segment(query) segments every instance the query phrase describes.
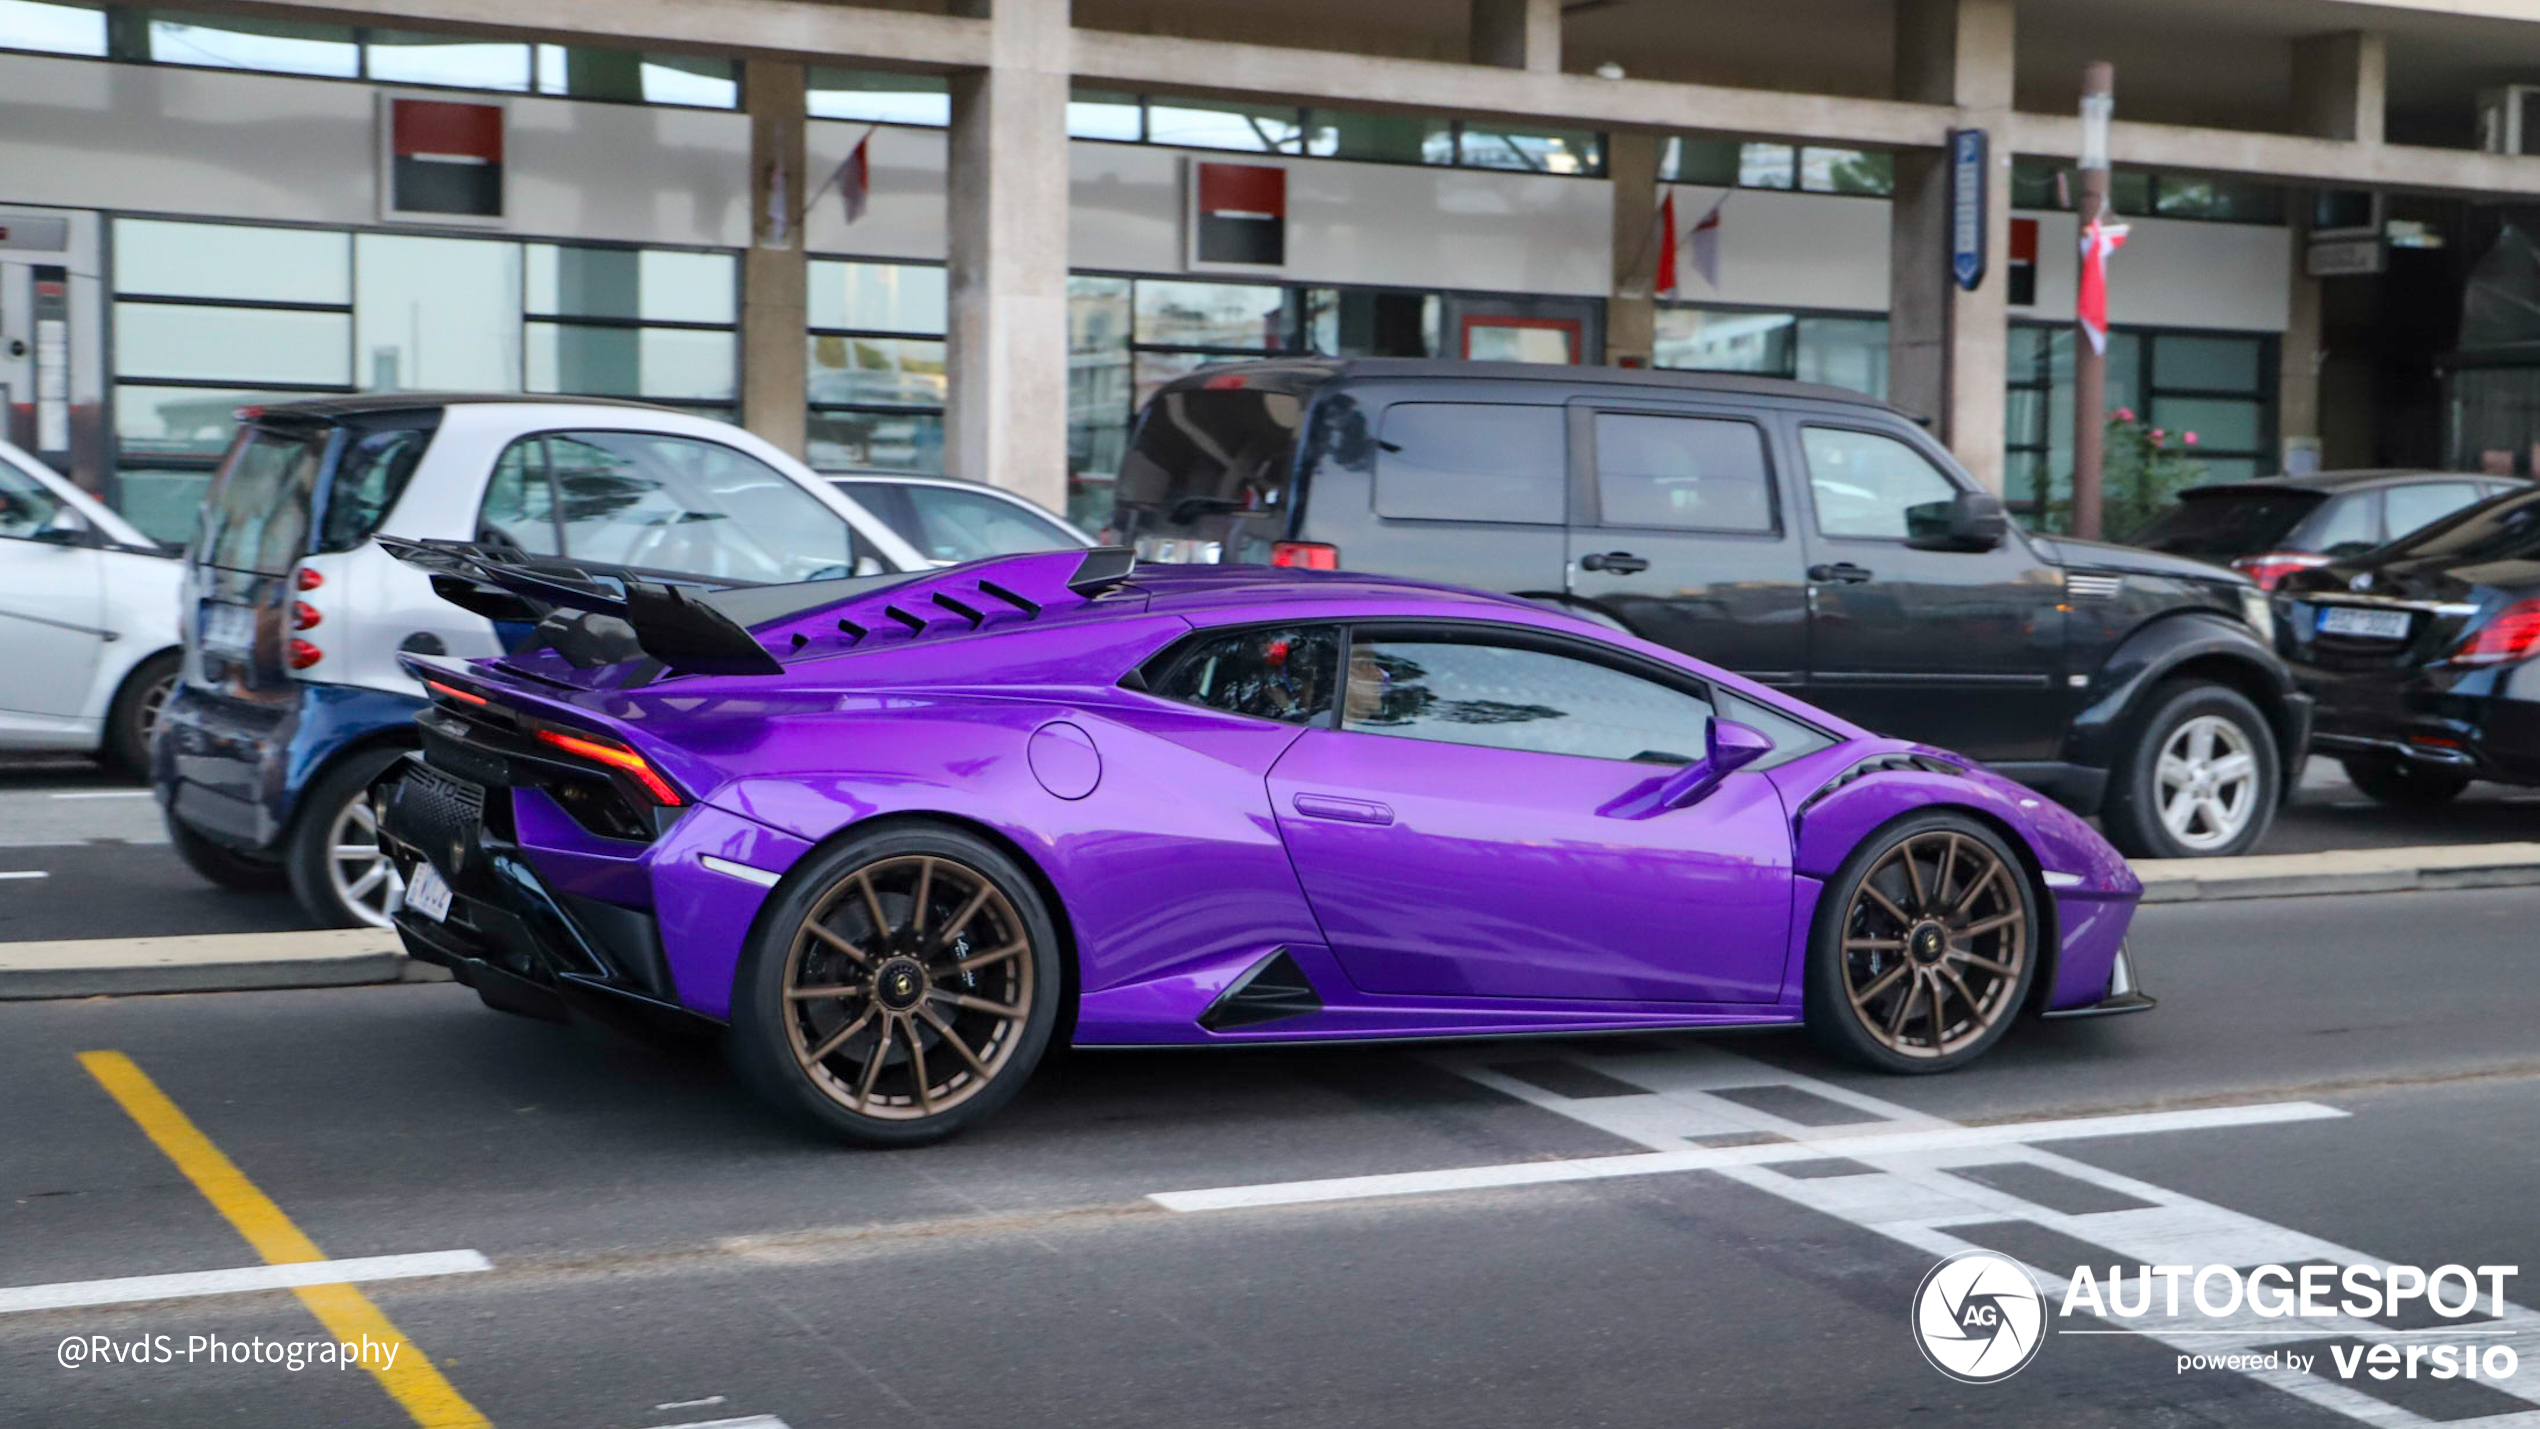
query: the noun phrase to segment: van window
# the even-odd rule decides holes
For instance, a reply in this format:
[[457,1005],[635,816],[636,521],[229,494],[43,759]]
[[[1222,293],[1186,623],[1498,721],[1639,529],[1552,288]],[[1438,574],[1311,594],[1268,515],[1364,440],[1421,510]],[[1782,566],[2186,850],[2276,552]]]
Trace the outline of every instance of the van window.
[[1958,488],[1919,450],[1897,438],[1861,430],[1807,426],[1801,434],[1819,531],[1826,536],[1883,539],[1907,539],[1925,521],[1942,519]]
[[247,427],[237,439],[212,482],[194,548],[196,561],[215,567],[273,575],[286,574],[306,551],[316,483],[334,427]]
[[1771,532],[1776,525],[1761,431],[1752,423],[1734,420],[1609,413],[1595,417],[1597,483],[1603,525],[1646,526],[1737,532]]
[[1556,525],[1564,522],[1566,479],[1566,421],[1561,407],[1468,403],[1397,403],[1386,410],[1380,428],[1374,497],[1377,514],[1389,518],[1457,520]]
[[1116,481],[1114,523],[1125,537],[1142,532],[1224,531],[1230,517],[1284,510],[1295,461],[1295,449],[1305,405],[1294,393],[1240,387],[1163,391],[1148,404]]
[[559,553],[571,559],[717,578],[774,583],[841,577],[879,566],[843,517],[770,466],[738,450],[711,441],[641,432],[579,431],[523,438],[503,453],[487,492],[479,525],[508,537],[533,553]]

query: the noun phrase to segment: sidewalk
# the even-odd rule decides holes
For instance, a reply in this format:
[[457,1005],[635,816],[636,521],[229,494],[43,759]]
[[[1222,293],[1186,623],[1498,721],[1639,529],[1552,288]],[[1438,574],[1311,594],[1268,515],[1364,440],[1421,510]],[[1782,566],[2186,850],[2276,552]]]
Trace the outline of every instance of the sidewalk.
[[2249,856],[2218,859],[2145,860],[2133,865],[2145,884],[2144,903],[2504,886],[2540,884],[2540,841],[2428,846]]

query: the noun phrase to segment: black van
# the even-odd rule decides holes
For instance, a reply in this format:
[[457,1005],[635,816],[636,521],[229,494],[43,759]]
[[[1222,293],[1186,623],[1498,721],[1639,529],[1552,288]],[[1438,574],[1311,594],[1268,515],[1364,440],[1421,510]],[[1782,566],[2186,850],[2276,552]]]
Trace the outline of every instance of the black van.
[[1929,435],[1893,408],[1842,389],[1735,375],[1404,359],[1293,358],[1208,366],[1162,387],[1143,410],[1117,482],[1112,528],[1147,560],[1252,562],[1394,573],[1510,592],[1552,603],[1783,688],[1871,729],[1959,750],[2105,821],[2112,839],[2137,857],[2241,854],[2259,842],[2305,751],[2311,707],[2274,653],[2266,598],[2243,576],[2193,559],[2020,531]]

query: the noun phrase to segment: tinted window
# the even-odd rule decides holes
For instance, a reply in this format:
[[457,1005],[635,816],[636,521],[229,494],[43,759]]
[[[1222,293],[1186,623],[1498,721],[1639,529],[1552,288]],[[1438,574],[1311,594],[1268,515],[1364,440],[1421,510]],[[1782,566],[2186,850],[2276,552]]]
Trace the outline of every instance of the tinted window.
[[483,522],[536,552],[538,521],[551,510],[564,555],[577,559],[712,577],[776,583],[850,576],[869,557],[846,520],[770,466],[733,448],[698,439],[632,432],[575,432],[523,439],[506,451],[489,486]]
[[1280,510],[1287,490],[1304,402],[1291,394],[1256,389],[1201,389],[1162,392],[1148,405],[1117,478],[1115,522],[1125,534],[1149,531],[1223,530],[1228,514]]
[[2394,538],[2409,533],[2480,499],[2478,488],[2469,482],[2453,483],[2426,483],[2391,487],[2384,491],[2386,529]]
[[2381,544],[2373,503],[2377,493],[2365,492],[2333,497],[2299,534],[2299,544],[2306,549],[2335,556],[2356,554]]
[[2540,557],[2540,491],[2527,490],[2468,508],[2392,544],[2392,553],[2417,558],[2445,558],[2457,564]]
[[1327,626],[1251,630],[1204,637],[1169,654],[1162,670],[1150,679],[1149,690],[1161,697],[1248,716],[1294,724],[1310,723],[1331,711],[1339,642],[1337,630]]
[[1943,520],[1958,488],[1928,458],[1903,440],[1865,431],[1809,426],[1802,431],[1818,529],[1828,536],[1905,539],[1925,520]]
[[1773,506],[1760,429],[1744,421],[1608,413],[1595,418],[1597,481],[1603,522],[1608,525],[1668,527],[1750,532],[1774,530]]
[[316,480],[332,432],[325,428],[272,429],[252,428],[235,444],[214,482],[195,549],[197,559],[214,567],[283,575],[305,551]]
[[2129,539],[2130,543],[2147,549],[2220,561],[2276,549],[2296,525],[2322,502],[2319,493],[2304,490],[2256,491],[2224,489],[2210,492],[2189,491]]
[[545,443],[536,439],[514,443],[499,458],[487,488],[480,517],[478,539],[493,544],[508,544],[532,555],[561,555],[554,517],[552,490],[546,478]]
[[17,470],[5,461],[0,461],[0,537],[32,538],[53,525],[65,504],[41,483]]
[[1384,517],[1561,524],[1564,519],[1566,480],[1565,413],[1558,407],[1445,403],[1398,403],[1387,409],[1381,424],[1375,488],[1375,510]]
[[326,495],[324,525],[317,548],[323,551],[346,551],[366,540],[384,518],[406,486],[432,437],[431,429],[403,428],[371,432],[354,439],[340,458]]
[[912,542],[929,558],[965,561],[1001,555],[1075,547],[1078,543],[1054,523],[1013,502],[985,494],[942,487],[912,486],[905,489],[921,529],[922,539]]
[[1352,731],[1541,753],[1613,759],[1687,763],[1704,752],[1711,705],[1695,695],[1599,664],[1547,652],[1498,645],[1365,639],[1353,647],[1344,727]]

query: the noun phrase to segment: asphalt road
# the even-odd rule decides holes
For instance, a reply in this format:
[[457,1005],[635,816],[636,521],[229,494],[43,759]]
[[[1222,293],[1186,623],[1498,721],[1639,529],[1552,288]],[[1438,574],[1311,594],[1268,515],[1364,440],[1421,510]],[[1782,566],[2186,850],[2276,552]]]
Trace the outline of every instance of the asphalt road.
[[[2053,1335],[2011,1380],[1965,1386],[1926,1366],[1908,1334],[1908,1301],[1942,1252],[1976,1245],[2044,1264],[2380,1260],[2540,1267],[2529,1193],[2540,1173],[2540,981],[2529,978],[2528,889],[2162,906],[2144,911],[2134,943],[2161,1008],[2147,1016],[2024,1027],[1984,1065],[1946,1078],[1879,1078],[1833,1068],[1792,1035],[1646,1037],[1403,1048],[1076,1054],[1046,1068],[1015,1105],[955,1143],[911,1152],[854,1152],[811,1140],[746,1097],[713,1057],[497,1015],[451,984],[0,1006],[0,1287],[250,1267],[260,1258],[77,1055],[123,1053],[286,1220],[335,1258],[478,1252],[490,1269],[365,1284],[367,1299],[495,1425],[1432,1425],[2410,1425],[2535,1412],[2540,1392],[2540,1321],[2523,1309],[2483,1324],[2531,1353],[2512,1379],[2351,1385],[2317,1372],[2176,1369],[2181,1338]],[[319,1321],[286,1291],[12,1312],[0,1289],[0,1423],[59,1425],[404,1425],[418,1420],[369,1374],[196,1362],[60,1368],[64,1337],[316,1337]],[[1285,1204],[1176,1211],[1151,1195],[1270,1185]],[[1664,1171],[1509,1185],[1552,1166],[1586,1175],[1657,1147],[1679,1153]],[[1403,1194],[1349,1200],[1294,1181],[1404,1173]],[[2122,1135],[2039,1120],[2132,1113]],[[1420,1174],[1488,1167],[1468,1190]]]

